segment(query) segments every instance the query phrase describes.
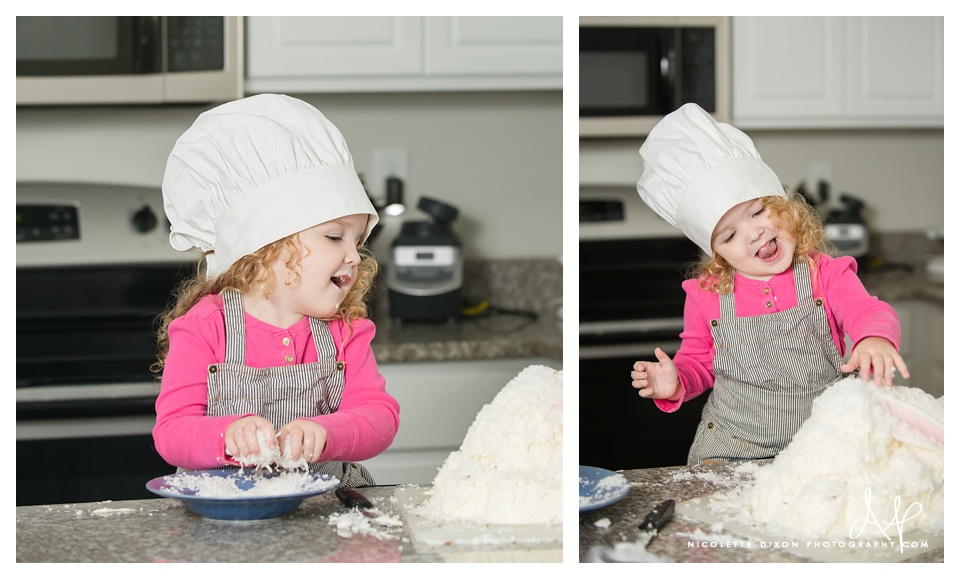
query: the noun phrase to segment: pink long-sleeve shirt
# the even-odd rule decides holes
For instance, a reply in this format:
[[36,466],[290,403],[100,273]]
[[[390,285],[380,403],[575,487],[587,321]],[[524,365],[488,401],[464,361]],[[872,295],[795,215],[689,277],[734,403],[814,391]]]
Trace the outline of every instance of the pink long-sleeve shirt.
[[[156,402],[157,421],[153,433],[157,451],[171,465],[189,469],[203,469],[238,464],[225,454],[224,433],[231,423],[247,414],[213,417],[205,416],[207,401],[207,366],[224,362],[226,346],[226,332],[222,297],[209,294],[186,314],[169,324],[170,347],[165,363],[160,392]],[[345,379],[341,402],[337,411],[327,415],[303,417],[323,426],[327,432],[326,445],[319,461],[359,461],[372,458],[390,446],[399,427],[399,404],[385,389],[385,381],[379,372],[370,344],[375,334],[375,325],[367,319],[358,319],[348,326],[341,320],[329,322],[329,327],[340,354],[337,358],[345,362]],[[276,327],[245,313],[245,365],[259,368],[316,362],[318,358],[308,317],[287,328]],[[286,355],[293,355],[292,361],[287,363]],[[289,346],[283,343],[289,337]]]
[[[854,346],[866,337],[880,337],[888,340],[900,351],[900,326],[898,317],[889,305],[868,293],[856,274],[857,264],[852,257],[833,258],[822,254],[817,270],[811,274],[814,297],[824,299],[828,319],[833,341],[841,357],[845,355],[844,333],[848,334]],[[690,279],[683,282],[682,286],[686,293],[681,347],[673,359],[680,377],[681,395],[678,401],[659,399],[654,402],[665,412],[675,412],[685,400],[692,399],[714,386],[713,361],[715,354],[709,320],[720,318],[719,294],[699,288],[699,279]],[[765,281],[754,280],[735,273],[734,296],[737,317],[774,313],[797,306],[796,290],[793,267]]]

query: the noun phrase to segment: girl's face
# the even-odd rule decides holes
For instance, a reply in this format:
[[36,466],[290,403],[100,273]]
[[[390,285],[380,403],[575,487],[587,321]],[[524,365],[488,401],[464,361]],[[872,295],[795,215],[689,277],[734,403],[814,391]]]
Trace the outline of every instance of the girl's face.
[[358,265],[361,259],[358,250],[369,217],[365,214],[356,214],[324,222],[299,233],[302,257],[299,268],[300,280],[296,281],[282,259],[273,264],[275,277],[278,281],[270,300],[280,300],[289,311],[305,316],[328,318],[334,315],[352,287],[356,278]]
[[786,232],[778,230],[770,210],[761,203],[760,199],[754,199],[737,205],[727,211],[715,227],[712,239],[713,250],[743,276],[764,281],[788,269],[793,263],[796,241]]

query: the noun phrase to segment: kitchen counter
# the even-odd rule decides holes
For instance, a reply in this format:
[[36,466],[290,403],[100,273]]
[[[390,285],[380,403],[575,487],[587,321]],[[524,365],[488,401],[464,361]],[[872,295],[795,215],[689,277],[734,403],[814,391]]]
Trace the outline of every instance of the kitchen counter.
[[[441,550],[415,548],[406,522],[400,527],[373,527],[376,533],[363,533],[361,524],[342,524],[353,536],[339,536],[336,524],[328,522],[331,515],[348,513],[331,491],[307,499],[295,510],[281,517],[262,521],[236,522],[205,519],[186,509],[180,501],[165,498],[16,507],[16,562],[377,562],[560,561],[561,553],[557,545],[526,548],[516,545],[445,547]],[[394,493],[396,486],[380,486],[360,489],[386,516],[403,520]],[[362,515],[352,512],[354,518],[364,519]]]
[[[596,545],[613,546],[620,542],[632,542],[638,537],[638,526],[649,511],[666,499],[674,499],[678,503],[730,488],[747,479],[736,469],[745,463],[736,463],[690,467],[683,466],[620,471],[631,484],[628,495],[612,505],[581,513],[579,524],[579,558],[583,563],[590,547]],[[762,545],[760,541],[736,535],[731,532],[693,521],[677,513],[646,548],[649,554],[669,561],[682,562],[809,562],[809,560],[770,543]],[[908,562],[944,562],[944,548],[939,548],[912,557]]]
[[455,324],[439,323],[406,323],[398,325],[387,319],[372,317],[377,329],[372,347],[378,363],[472,360],[514,358],[543,358],[561,360],[563,356],[562,325],[557,319],[542,315],[536,320],[521,316],[505,314],[494,314],[486,318],[466,318]]
[[929,279],[922,270],[916,271],[901,269],[880,269],[878,270],[867,270],[859,272],[859,276],[865,287],[871,294],[886,302],[909,300],[929,301],[935,304],[943,305],[944,297],[944,286],[942,282],[936,282]]

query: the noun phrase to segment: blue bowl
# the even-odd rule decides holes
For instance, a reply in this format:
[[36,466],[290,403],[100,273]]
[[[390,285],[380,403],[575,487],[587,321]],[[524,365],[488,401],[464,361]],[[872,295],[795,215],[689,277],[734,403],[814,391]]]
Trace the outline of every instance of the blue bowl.
[[[326,474],[310,473],[311,483],[322,481],[320,485],[309,484],[309,489],[301,492],[272,496],[244,496],[216,497],[196,496],[196,490],[178,485],[178,475],[204,475],[229,479],[241,490],[249,490],[255,484],[257,479],[236,469],[214,469],[198,471],[186,471],[177,475],[169,475],[152,479],[145,485],[148,490],[162,497],[179,500],[190,510],[205,518],[220,520],[245,521],[269,519],[279,517],[297,508],[306,498],[326,492],[337,487],[340,481],[336,478]],[[275,474],[259,475],[269,478]]]

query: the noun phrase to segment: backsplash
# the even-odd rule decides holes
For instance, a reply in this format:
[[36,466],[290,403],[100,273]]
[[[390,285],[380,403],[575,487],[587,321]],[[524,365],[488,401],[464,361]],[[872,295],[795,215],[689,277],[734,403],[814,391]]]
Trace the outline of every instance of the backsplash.
[[887,266],[909,266],[917,270],[922,271],[926,261],[931,257],[944,254],[944,234],[942,230],[926,232],[876,233],[870,234],[870,244],[869,257],[878,258]]
[[503,308],[534,312],[547,315],[554,315],[562,302],[563,291],[562,284],[562,265],[558,259],[528,259],[480,260],[466,260],[464,264],[463,298],[467,303],[474,304],[486,300],[492,305]]

